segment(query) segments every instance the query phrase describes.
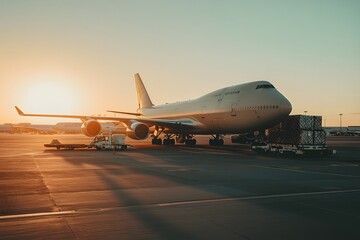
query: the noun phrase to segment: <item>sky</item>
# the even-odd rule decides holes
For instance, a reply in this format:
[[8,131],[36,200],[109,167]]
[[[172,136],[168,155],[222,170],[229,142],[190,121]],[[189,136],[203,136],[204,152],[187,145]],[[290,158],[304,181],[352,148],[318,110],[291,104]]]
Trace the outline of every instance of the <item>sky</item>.
[[344,0],[281,0],[263,1],[238,0],[234,1],[194,0],[173,1],[147,0],[112,1],[108,0],[58,0],[0,0],[0,123],[30,122],[36,124],[75,120],[22,117],[17,115],[14,106],[19,106],[24,112],[64,114],[111,115],[105,110],[136,111],[137,101],[134,80],[134,73],[140,74],[154,104],[192,99],[222,87],[258,80],[268,80],[289,99],[293,107],[292,114],[322,115],[324,126],[338,126],[341,112],[343,126],[360,126],[360,1]]

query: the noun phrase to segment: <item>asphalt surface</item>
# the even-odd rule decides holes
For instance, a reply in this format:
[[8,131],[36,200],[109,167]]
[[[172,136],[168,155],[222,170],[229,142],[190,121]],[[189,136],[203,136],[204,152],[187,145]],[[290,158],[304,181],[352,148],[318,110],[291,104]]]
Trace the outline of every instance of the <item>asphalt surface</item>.
[[251,151],[248,145],[231,144],[223,147],[211,147],[206,144],[208,138],[198,137],[199,145],[194,147],[178,146],[153,146],[147,141],[131,141],[134,147],[125,151],[65,150],[48,150],[42,146],[57,137],[62,143],[88,143],[91,139],[78,135],[57,135],[53,136],[0,134],[0,239],[360,239],[360,137],[330,137],[327,144],[337,151],[337,155],[324,157],[300,157],[257,154]]

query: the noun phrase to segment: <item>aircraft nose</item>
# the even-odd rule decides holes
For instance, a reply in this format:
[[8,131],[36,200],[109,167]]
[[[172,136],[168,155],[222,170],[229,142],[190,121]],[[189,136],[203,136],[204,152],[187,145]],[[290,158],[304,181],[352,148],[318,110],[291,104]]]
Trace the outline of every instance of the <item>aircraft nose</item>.
[[292,106],[290,102],[287,99],[283,100],[280,104],[280,112],[284,115],[288,116],[292,110]]

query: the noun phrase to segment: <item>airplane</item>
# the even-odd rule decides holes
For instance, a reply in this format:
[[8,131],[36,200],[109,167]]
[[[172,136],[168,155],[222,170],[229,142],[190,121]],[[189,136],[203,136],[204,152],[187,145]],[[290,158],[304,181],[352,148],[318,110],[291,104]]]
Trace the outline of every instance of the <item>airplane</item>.
[[30,123],[20,123],[16,124],[6,123],[8,124],[0,125],[0,132],[5,132],[13,134],[16,133],[29,133],[48,134],[56,134],[57,132],[53,127],[52,125],[33,125]]
[[23,124],[17,124],[19,125],[14,125],[14,127],[16,130],[16,132],[23,133],[32,133],[45,134],[49,134],[51,135],[56,134],[59,132],[53,128],[55,126],[51,125],[41,125]]
[[59,133],[68,134],[75,134],[82,133],[81,128],[82,123],[80,122],[60,122],[55,124],[54,129],[56,129]]
[[[135,113],[109,110],[109,112],[133,115],[130,117],[117,117],[74,115],[38,114],[25,114],[16,105],[15,108],[20,116],[46,117],[65,118],[73,118],[82,120],[81,129],[85,136],[93,137],[100,133],[101,127],[99,120],[117,121],[123,123],[126,127],[126,133],[128,137],[137,140],[146,140],[151,134],[150,128],[154,129],[151,135],[153,145],[175,145],[175,139],[177,143],[183,143],[187,145],[196,145],[195,135],[212,135],[212,138],[208,140],[210,145],[223,145],[224,143],[222,136],[226,134],[234,134],[247,133],[258,130],[264,130],[275,125],[288,116],[292,110],[292,106],[288,99],[284,96],[268,81],[256,81],[222,88],[192,100],[159,105],[153,104],[139,74],[135,73],[135,79],[138,101],[138,109]],[[164,141],[160,136],[164,134]]]
[[347,135],[352,136],[360,136],[360,126],[348,126],[347,129]]
[[324,129],[327,135],[330,136],[360,136],[360,126],[349,126],[347,127],[324,127]]
[[16,132],[14,127],[13,124],[9,123],[4,124],[0,125],[0,133],[7,133],[14,134]]

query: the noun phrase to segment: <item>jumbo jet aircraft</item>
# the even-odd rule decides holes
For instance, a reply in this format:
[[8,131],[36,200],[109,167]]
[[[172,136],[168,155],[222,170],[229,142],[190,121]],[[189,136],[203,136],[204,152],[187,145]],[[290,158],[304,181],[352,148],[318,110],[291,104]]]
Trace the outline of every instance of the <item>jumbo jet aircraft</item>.
[[[196,140],[193,135],[211,135],[214,137],[209,140],[209,145],[223,145],[225,141],[220,137],[225,134],[231,134],[248,133],[253,131],[266,129],[275,125],[290,114],[292,107],[289,101],[270,83],[266,81],[259,81],[241,84],[220,89],[212,92],[193,100],[155,106],[152,102],[143,83],[139,74],[135,74],[135,79],[138,101],[138,108],[136,113],[123,112],[119,111],[108,111],[111,112],[131,115],[134,117],[112,117],[69,115],[37,114],[25,114],[17,107],[15,107],[19,115],[24,116],[65,118],[74,118],[81,119],[83,123],[81,127],[82,132],[87,136],[92,137],[98,135],[101,131],[101,126],[98,120],[120,121],[127,127],[127,136],[133,139],[140,140],[147,139],[150,134],[150,128],[154,129],[152,136],[152,144],[157,145],[175,145],[175,138],[177,143],[184,143],[187,145],[196,145]],[[164,135],[164,140],[160,139],[161,135]]]

